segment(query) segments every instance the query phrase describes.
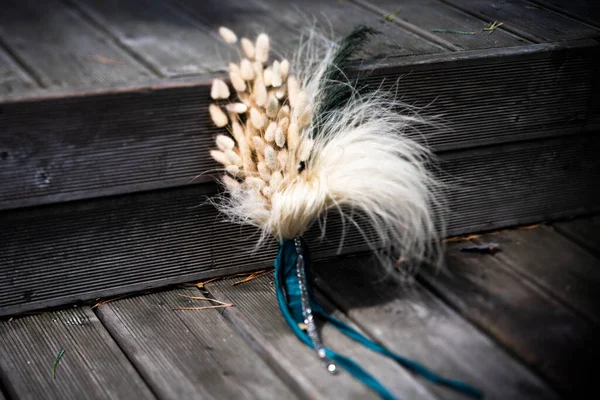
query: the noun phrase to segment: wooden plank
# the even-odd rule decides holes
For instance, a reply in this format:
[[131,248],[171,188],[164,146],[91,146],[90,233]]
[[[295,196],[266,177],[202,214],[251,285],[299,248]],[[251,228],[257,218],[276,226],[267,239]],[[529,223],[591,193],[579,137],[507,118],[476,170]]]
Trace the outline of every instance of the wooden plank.
[[600,325],[600,260],[566,238],[546,226],[541,226],[535,229],[527,230],[512,230],[493,235],[488,235],[473,240],[480,244],[493,242],[499,244],[503,250],[495,256],[515,271],[522,275],[530,281],[539,286],[576,311],[595,323]]
[[423,271],[424,281],[465,317],[490,335],[537,371],[566,396],[581,395],[595,384],[592,371],[589,367],[599,355],[598,330],[537,288],[520,275],[515,273],[500,259],[491,255],[461,252],[462,247],[475,244],[472,240],[449,245],[446,267],[439,271]]
[[6,95],[17,93],[24,93],[38,88],[38,86],[33,78],[28,75],[9,55],[0,48],[0,98]]
[[208,32],[196,22],[167,4],[167,2],[154,0],[112,0],[108,1],[96,0],[86,0],[75,3],[84,13],[105,29],[122,44],[136,53],[164,76],[172,77],[222,71],[226,70],[227,60],[236,56],[223,42],[215,32]]
[[[223,222],[224,217],[205,201],[205,196],[216,193],[213,185],[193,185],[174,189],[6,211],[0,212],[0,241],[3,245],[3,262],[0,266],[0,316],[48,306],[62,305],[83,299],[108,296],[231,273],[236,273],[271,264],[277,247],[274,241],[254,253],[253,246],[257,237],[254,229]],[[461,234],[578,215],[598,209],[599,142],[573,137],[530,143],[525,147],[519,144],[443,154],[441,167],[450,189],[448,193],[449,213],[445,214],[449,235]],[[336,254],[341,236],[341,221],[333,212],[328,221],[325,241],[320,242],[318,224],[308,233],[316,256],[322,257]],[[347,253],[365,249],[365,244],[359,232],[352,230],[346,235],[342,250]]]
[[[466,382],[483,390],[486,399],[549,399],[558,397],[540,379],[510,356],[504,350],[474,327],[416,282],[404,284],[385,276],[386,272],[369,255],[314,263],[314,270],[318,277],[317,286],[349,315],[351,319],[378,341],[390,349],[421,363],[441,375]],[[443,398],[464,398],[438,385],[428,385]]]
[[585,22],[596,27],[600,27],[600,4],[594,0],[573,0],[569,1],[555,0],[529,0],[530,2],[557,12]]
[[[13,208],[126,193],[135,191],[166,188],[212,180],[209,172],[219,166],[208,156],[208,150],[214,147],[214,135],[221,131],[213,126],[208,115],[209,85],[205,82],[167,83],[114,91],[106,91],[87,96],[57,96],[43,99],[27,98],[4,101],[0,106],[0,153],[5,152],[5,162],[0,165],[0,209]],[[592,80],[600,55],[599,47],[564,45],[540,45],[457,53],[451,57],[447,55],[404,57],[365,66],[374,70],[368,83],[377,86],[403,78],[397,95],[412,106],[430,105],[423,112],[443,116],[448,129],[429,129],[422,126],[419,133],[408,131],[418,139],[426,139],[436,152],[515,141],[582,133],[591,117],[590,97],[600,90]]]
[[506,30],[534,42],[558,42],[568,40],[596,37],[598,31],[594,28],[535,5],[524,0],[514,0],[510,1],[500,0],[439,0],[444,3],[449,4],[465,12],[491,22],[496,21],[505,23],[499,29]]
[[[389,16],[391,22],[415,31],[425,35],[435,35],[441,40],[449,43],[458,50],[474,50],[490,48],[516,46],[531,43],[525,39],[512,34],[506,31],[498,30],[491,35],[486,32],[482,32],[482,29],[490,24],[486,21],[472,16],[436,0],[410,0],[401,2],[390,0],[358,0],[358,3],[380,15]],[[433,29],[446,29],[463,32],[474,32],[474,35],[464,34],[432,32]]]
[[254,0],[242,2],[234,0],[210,0],[199,2],[192,0],[175,0],[214,30],[223,25],[252,38],[262,31],[270,33],[276,41],[284,45],[278,50],[287,53],[298,44],[300,30],[305,32],[314,24],[327,35],[334,34],[336,40],[349,33],[357,25],[362,24],[371,26],[381,31],[380,35],[374,37],[360,54],[356,55],[356,59],[370,59],[422,54],[443,53],[445,49],[397,26],[382,23],[382,17],[367,11],[349,2],[305,0],[300,5],[274,0]]
[[296,398],[271,370],[231,328],[217,310],[174,311],[179,307],[199,307],[213,304],[207,302],[189,299],[181,296],[201,296],[200,291],[179,289],[114,301],[98,307],[99,317],[153,391],[160,399],[213,399],[232,398],[290,399]]
[[[378,398],[374,392],[344,371],[334,376],[327,373],[322,364],[314,352],[297,339],[285,322],[278,307],[273,283],[272,276],[263,276],[249,282],[232,287],[233,280],[227,280],[211,283],[206,286],[211,294],[224,301],[232,302],[236,306],[224,309],[223,314],[266,360],[281,374],[283,379],[302,397],[317,399],[344,398]],[[327,324],[320,329],[324,344],[352,358],[389,388],[396,395],[410,399],[435,398],[408,373],[389,360],[367,350]],[[337,317],[344,318],[336,312]]]
[[[127,398],[154,399],[154,396],[89,307],[50,312],[0,322],[0,359],[0,370],[7,393],[11,398],[26,399],[122,399]],[[64,353],[56,367],[54,377],[51,368],[60,349],[64,349]]]
[[592,216],[594,217],[582,218],[570,221],[554,223],[552,226],[559,232],[598,256],[600,253],[600,216]]
[[97,85],[106,87],[126,82],[139,81],[153,76],[133,58],[110,42],[107,38],[91,27],[69,8],[57,0],[50,0],[42,2],[31,0],[11,0],[3,2],[0,18],[0,34],[7,45],[40,79],[46,87],[61,86],[84,88]]

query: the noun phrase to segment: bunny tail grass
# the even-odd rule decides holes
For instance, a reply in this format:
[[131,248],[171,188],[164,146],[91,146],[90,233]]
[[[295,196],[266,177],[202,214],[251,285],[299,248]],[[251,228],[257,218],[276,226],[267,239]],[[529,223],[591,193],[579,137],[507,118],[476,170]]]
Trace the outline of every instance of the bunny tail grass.
[[[377,250],[383,265],[394,266],[391,256],[407,261],[403,272],[423,262],[435,263],[441,260],[441,237],[445,222],[435,213],[443,207],[442,186],[435,178],[430,167],[433,157],[428,148],[405,135],[408,130],[429,122],[405,105],[396,100],[394,94],[380,89],[368,92],[356,90],[357,82],[346,78],[345,71],[350,60],[376,31],[361,25],[337,43],[330,41],[313,28],[305,34],[291,63],[286,60],[268,62],[269,37],[262,33],[256,40],[254,57],[230,66],[230,78],[238,98],[228,105],[220,106],[219,102],[229,97],[221,82],[215,82],[214,94],[217,104],[211,105],[214,124],[228,130],[232,140],[219,136],[216,144],[219,149],[210,153],[227,171],[221,182],[227,190],[213,204],[233,223],[252,225],[261,230],[257,247],[271,236],[280,242],[302,235],[320,218],[326,218],[329,210],[339,211],[345,224],[340,243],[341,250],[346,230],[353,226],[361,232],[373,250]],[[246,55],[252,55],[248,39],[242,38],[247,48]]]

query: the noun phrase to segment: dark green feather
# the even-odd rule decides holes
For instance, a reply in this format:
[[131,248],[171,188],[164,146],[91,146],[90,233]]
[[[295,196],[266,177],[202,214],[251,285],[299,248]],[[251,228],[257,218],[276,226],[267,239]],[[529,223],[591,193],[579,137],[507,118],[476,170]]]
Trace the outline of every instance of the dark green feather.
[[366,26],[360,25],[353,29],[353,31],[339,42],[339,47],[335,52],[331,62],[324,73],[320,85],[320,98],[314,114],[313,121],[315,128],[315,134],[319,134],[319,126],[326,114],[342,107],[349,101],[353,94],[353,88],[356,83],[355,81],[349,81],[345,74],[351,58],[365,45],[372,35],[380,33],[374,29]]

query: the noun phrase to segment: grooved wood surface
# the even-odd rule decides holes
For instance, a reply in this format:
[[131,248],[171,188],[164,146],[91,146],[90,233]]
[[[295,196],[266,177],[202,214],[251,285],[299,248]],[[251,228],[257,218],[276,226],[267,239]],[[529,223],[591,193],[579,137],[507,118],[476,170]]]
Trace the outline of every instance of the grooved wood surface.
[[[423,362],[429,368],[446,377],[457,379],[475,386],[484,391],[486,399],[545,399],[558,398],[550,388],[498,345],[468,323],[459,315],[418,283],[402,284],[391,278],[381,278],[385,273],[371,256],[358,256],[350,258],[317,262],[314,267],[318,279],[316,284],[362,328],[389,349],[418,362]],[[465,397],[437,385],[427,385],[443,398],[461,399]]]
[[75,2],[81,11],[95,21],[105,29],[123,45],[132,50],[162,76],[171,77],[225,71],[228,59],[237,56],[219,37],[217,31],[211,32],[195,20],[166,2],[151,0],[112,0],[108,1],[98,0],[87,0]]
[[[145,383],[89,307],[51,312],[17,318],[11,321],[0,321],[0,377],[9,397],[16,399],[54,399],[58,400],[71,399],[115,399],[133,398],[143,400],[155,398]],[[52,369],[57,353],[64,348],[64,353],[57,364],[54,377]]]
[[[429,270],[423,279],[441,297],[448,302],[466,318],[499,342],[541,374],[566,396],[582,395],[593,387],[593,372],[589,367],[600,354],[600,344],[597,327],[580,318],[552,296],[538,288],[534,283],[513,271],[501,258],[486,254],[460,252],[462,247],[477,244],[472,241],[449,244],[446,267],[438,273]],[[554,250],[546,247],[547,253]]]
[[17,92],[38,87],[35,82],[9,55],[0,48],[0,96],[6,95]]
[[501,28],[517,34],[529,40],[536,42],[556,42],[587,37],[598,37],[599,30],[567,17],[558,14],[525,0],[439,0],[442,2],[453,6],[478,17],[490,21],[505,22]]
[[180,289],[115,301],[98,307],[99,317],[121,346],[136,368],[160,398],[177,400],[182,399],[292,399],[296,398],[259,357],[226,322],[217,309],[195,310],[174,310],[179,307],[197,307],[208,306],[213,303],[187,298],[182,296],[202,296],[200,291]]
[[74,10],[57,0],[50,0],[41,2],[33,0],[3,0],[0,16],[0,37],[39,79],[45,87],[74,87],[89,88],[97,85],[107,87],[154,77],[126,52],[116,46],[107,38],[81,18]]
[[[346,372],[342,371],[337,375],[328,374],[315,352],[299,341],[287,325],[278,308],[272,276],[263,276],[245,284],[236,286],[230,285],[236,280],[227,280],[211,283],[206,286],[209,292],[217,298],[234,303],[236,307],[224,309],[223,313],[243,336],[252,343],[255,349],[279,371],[283,379],[304,397],[324,399],[337,398],[347,398],[376,399],[377,395]],[[407,372],[388,359],[370,351],[340,333],[334,328],[326,324],[321,328],[321,334],[324,344],[356,361],[400,398],[423,399],[431,399],[435,398],[425,387]],[[346,320],[341,314],[334,312],[334,316]]]
[[550,293],[556,298],[573,307],[576,311],[600,326],[600,260],[587,251],[568,239],[544,225],[534,229],[509,231],[494,235],[483,236],[473,240],[479,244],[494,242],[499,244],[503,250],[495,256],[504,263]]
[[[406,0],[401,2],[392,0],[357,0],[361,5],[391,19],[391,22],[402,26],[408,24],[418,29],[436,36],[440,39],[448,42],[456,47],[455,51],[517,46],[530,43],[527,40],[502,30],[497,30],[491,34],[481,30],[489,25],[488,21],[467,14],[451,6],[442,3],[437,0]],[[449,30],[454,32],[433,32],[437,30]]]
[[567,237],[584,247],[589,251],[597,255],[600,255],[600,216],[593,216],[593,217],[565,222],[559,222],[553,225],[556,230]]

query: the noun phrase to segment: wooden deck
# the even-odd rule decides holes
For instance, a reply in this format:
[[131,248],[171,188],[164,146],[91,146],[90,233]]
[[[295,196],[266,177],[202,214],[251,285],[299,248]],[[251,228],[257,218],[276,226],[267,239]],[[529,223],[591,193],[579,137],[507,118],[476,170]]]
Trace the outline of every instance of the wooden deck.
[[[485,399],[574,399],[595,387],[594,377],[600,346],[600,216],[585,219],[498,232],[448,244],[447,265],[440,271],[423,270],[413,284],[401,284],[381,277],[368,254],[321,260],[315,264],[317,292],[338,317],[351,322],[380,343],[443,374],[469,382],[485,391]],[[368,399],[377,397],[346,373],[328,376],[317,357],[292,334],[279,313],[271,272],[245,283],[237,283],[245,277],[225,277],[205,285],[203,291],[194,286],[184,286],[14,318],[0,322],[0,386],[6,399],[197,399],[250,398],[271,399],[306,398]],[[403,399],[460,399],[455,393],[428,383],[340,335],[327,324],[321,330],[326,344],[357,360]],[[491,242],[500,244],[501,251],[492,255],[463,252],[462,248]],[[234,305],[223,309],[175,310],[180,307],[198,307],[214,304],[188,297],[210,297]],[[58,350],[65,350],[52,376],[52,366]]]
[[[253,230],[221,223],[215,209],[203,203],[204,196],[217,192],[210,172],[216,165],[208,156],[216,132],[207,113],[210,79],[222,75],[232,54],[215,33],[220,25],[231,27],[241,36],[253,37],[263,30],[270,34],[278,55],[288,56],[311,19],[340,38],[360,22],[382,31],[357,59],[348,74],[370,73],[364,84],[388,88],[399,79],[399,98],[444,117],[445,129],[420,131],[417,137],[430,143],[440,160],[440,174],[449,185],[449,236],[541,223],[535,229],[513,229],[450,243],[444,271],[422,270],[411,286],[380,279],[356,230],[347,235],[341,257],[336,257],[341,223],[332,218],[323,242],[313,230],[307,236],[316,259],[318,293],[339,316],[354,324],[377,341],[442,373],[484,389],[487,399],[580,399],[584,390],[594,388],[600,320],[600,201],[600,74],[600,7],[591,0],[302,0],[293,5],[283,0],[4,0],[0,6],[0,318],[0,399],[99,399],[292,398],[353,399],[374,398],[374,394],[345,373],[333,378],[287,328],[277,308],[271,273],[235,286],[243,276],[229,276],[272,266],[276,244],[252,255],[246,245]],[[364,350],[324,325],[324,342],[361,362],[403,399],[458,399],[462,397],[421,380],[404,369]],[[494,255],[461,252],[463,247],[492,241],[500,244],[502,251]],[[215,304],[185,296],[209,297],[234,304],[222,309],[174,310]],[[185,284],[222,276],[202,289]],[[52,365],[60,349],[65,351],[52,376]],[[495,21],[504,23],[492,32],[482,30]]]

